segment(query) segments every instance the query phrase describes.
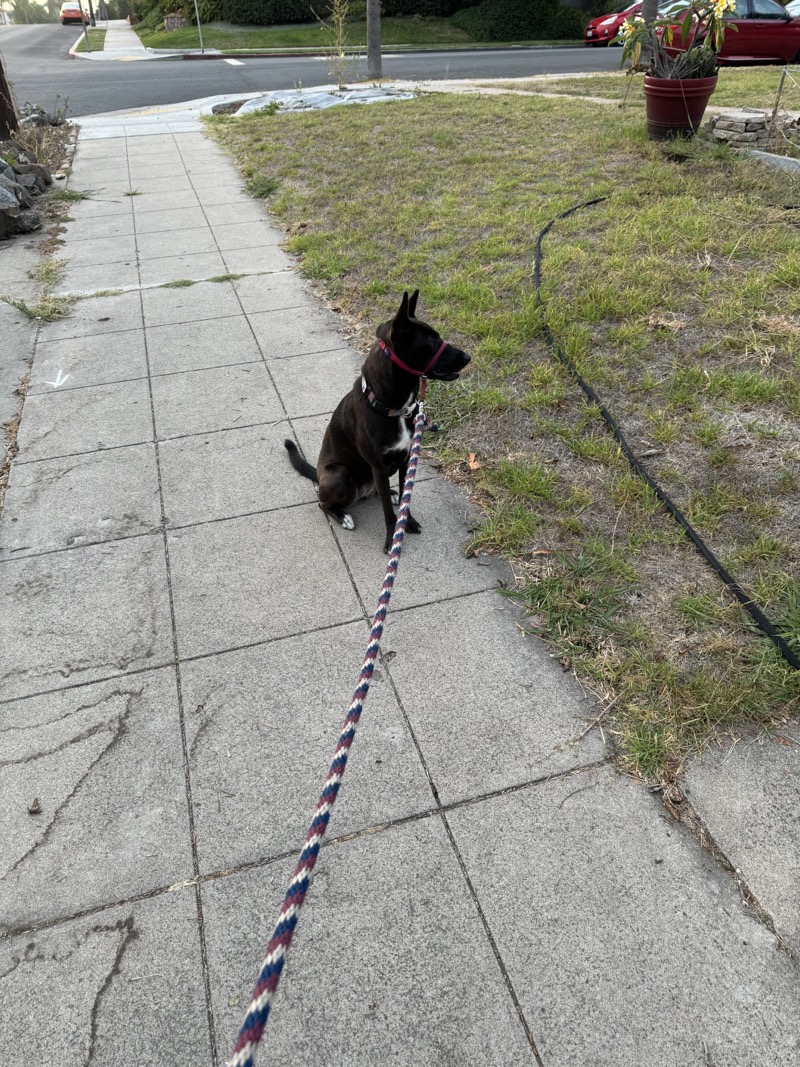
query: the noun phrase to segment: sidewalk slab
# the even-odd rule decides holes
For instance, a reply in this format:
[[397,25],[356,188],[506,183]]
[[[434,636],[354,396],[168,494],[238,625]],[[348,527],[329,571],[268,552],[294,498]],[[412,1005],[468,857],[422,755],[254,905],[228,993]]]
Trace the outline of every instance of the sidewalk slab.
[[[0,988],[6,1024],[0,1028],[0,1058],[16,1067],[39,1067],[44,1063],[67,1067],[85,1067],[86,1063],[119,1067],[173,1067],[177,1064],[210,1064],[212,1060],[205,1004],[195,896],[191,889],[102,911],[74,921],[0,942]],[[43,1011],[43,991],[58,990],[55,996],[46,995],[47,1008]]]
[[[422,527],[421,534],[405,536],[403,550],[404,565],[395,585],[392,600],[394,614],[406,608],[443,601],[500,587],[511,580],[510,571],[493,557],[484,554],[479,560],[464,558],[464,548],[474,516],[474,511],[459,491],[438,477],[434,482],[421,482],[414,492],[412,513]],[[366,603],[371,603],[380,589],[386,562],[382,552],[386,531],[382,509],[375,494],[351,507],[355,530],[344,530],[336,523],[333,527],[343,555],[352,574],[355,586]],[[398,489],[398,478],[393,478],[391,488]]]
[[[3,830],[3,875],[0,881],[0,930],[61,918],[191,878],[193,872],[187,807],[185,802],[177,691],[174,667],[117,680],[0,705],[0,727],[5,737],[5,763],[0,790]],[[41,812],[31,817],[28,808],[36,797]]]
[[800,726],[788,724],[770,736],[741,736],[736,743],[720,749],[710,749],[687,771],[685,791],[694,808],[712,830],[714,838],[773,921],[792,951],[800,958],[800,749]]
[[147,366],[144,330],[135,329],[39,342],[36,351],[36,359],[32,368],[29,394],[51,394],[56,390],[64,391],[147,378]]
[[235,313],[227,317],[216,317],[195,322],[188,331],[185,323],[170,324],[146,329],[146,337],[150,371],[154,375],[209,369],[255,362],[261,364],[261,354],[245,316],[237,308]]
[[41,326],[39,337],[40,341],[50,341],[68,338],[81,337],[142,328],[143,324],[141,305],[141,299],[138,293],[132,292],[117,295],[92,297],[78,301],[71,309],[69,314],[66,318]]
[[162,375],[153,379],[151,383],[157,433],[160,440],[192,434],[279,421],[283,418],[283,409],[262,362]]
[[317,497],[311,482],[298,476],[288,463],[283,443],[287,435],[287,425],[282,422],[275,425],[260,425],[178,438],[160,443],[159,450],[162,488],[168,525],[177,527],[292,507],[299,504],[316,503]]
[[58,459],[13,464],[4,505],[5,521],[0,528],[0,559],[87,545],[157,531],[161,524],[158,478],[154,444],[111,449]]
[[[344,383],[352,383],[360,374],[363,357],[349,348],[343,348],[286,358],[272,358],[271,374],[282,397],[289,417],[303,417],[332,412],[348,389]],[[275,356],[280,342],[270,339],[269,346]],[[303,314],[306,309],[301,309],[298,314]]]
[[143,287],[164,285],[179,280],[201,281],[227,273],[229,269],[220,252],[215,251],[206,253],[170,256],[140,261],[139,278]]
[[242,305],[229,280],[220,282],[196,283],[191,286],[176,288],[156,288],[144,290],[141,295],[145,322],[152,337],[152,328],[172,325],[198,323],[208,319],[225,319],[242,314]]
[[[332,554],[329,533],[318,539],[305,538],[308,515],[318,513],[314,504],[170,531],[168,541],[172,573],[174,605],[180,653],[183,658],[218,652],[293,634],[309,629],[316,630],[363,617],[343,563]],[[319,574],[325,573],[325,582],[319,582]]]
[[139,537],[0,563],[0,644],[6,650],[0,668],[0,689],[5,700],[166,664],[174,658],[163,546],[161,535]]
[[604,768],[465,807],[448,815],[456,840],[547,1067],[640,1067],[645,1064],[691,1067],[708,1063],[727,1067],[777,1064],[794,1067],[800,1062],[800,975],[773,935],[744,908],[733,882],[639,785]]
[[[362,663],[368,628],[364,620],[315,633],[310,633],[193,661],[182,666],[182,683],[187,715],[187,736],[200,867],[204,871],[236,868],[241,864],[291,853],[304,837],[321,788],[320,772],[330,762]],[[435,802],[395,697],[385,679],[376,678],[347,770],[347,784],[338,803],[332,836],[338,837],[430,810]],[[237,785],[243,780],[259,780],[259,789],[244,791]]]
[[605,759],[604,746],[596,731],[585,732],[595,704],[548,654],[544,646],[525,636],[515,627],[521,616],[515,605],[505,602],[490,585],[491,569],[475,568],[485,575],[485,592],[409,610],[396,610],[387,623],[383,654],[391,658],[386,667],[397,689],[442,803],[449,804],[544,778]]
[[[430,818],[322,850],[291,959],[260,1057],[266,1063],[336,1064],[340,1067],[374,1067],[379,1064],[475,1067],[533,1067],[536,1063],[439,818]],[[295,862],[291,860],[202,885],[204,913],[209,923],[209,960],[217,1031],[221,1034],[237,1033],[266,944]]]
[[23,421],[18,437],[20,457],[25,462],[147,442],[153,439],[152,418],[147,382],[142,380],[127,380],[75,389],[55,390],[30,396],[25,405],[26,417]]

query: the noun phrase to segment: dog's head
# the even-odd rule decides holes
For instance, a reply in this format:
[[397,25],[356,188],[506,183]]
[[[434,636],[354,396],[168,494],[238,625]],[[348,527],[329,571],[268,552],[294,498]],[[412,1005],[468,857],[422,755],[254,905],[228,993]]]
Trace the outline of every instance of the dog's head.
[[[425,373],[428,378],[449,381],[455,380],[470,360],[469,355],[453,345],[445,343],[433,327],[415,317],[416,307],[419,291],[415,290],[411,297],[405,292],[399,309],[395,317],[378,326],[377,335],[392,352],[413,372],[420,374]],[[429,366],[435,356],[435,362]]]

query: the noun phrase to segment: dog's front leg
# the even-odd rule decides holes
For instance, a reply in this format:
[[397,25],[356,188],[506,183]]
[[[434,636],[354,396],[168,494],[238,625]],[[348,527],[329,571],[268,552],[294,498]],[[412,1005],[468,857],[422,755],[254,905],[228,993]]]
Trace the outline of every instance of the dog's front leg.
[[394,529],[396,524],[396,515],[393,508],[389,477],[385,474],[373,468],[373,477],[377,493],[382,505],[386,528],[386,536],[384,544],[384,552],[388,553],[391,547]]
[[[403,492],[407,475],[408,459],[400,467],[398,472],[399,480],[399,501],[402,501]],[[407,524],[407,531],[412,534],[417,534],[421,533],[422,528],[416,519],[409,512]]]

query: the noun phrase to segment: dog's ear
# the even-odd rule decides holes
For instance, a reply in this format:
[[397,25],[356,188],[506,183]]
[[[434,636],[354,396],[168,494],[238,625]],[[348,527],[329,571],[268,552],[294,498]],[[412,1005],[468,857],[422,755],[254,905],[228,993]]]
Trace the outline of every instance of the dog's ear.
[[400,324],[409,318],[409,295],[407,291],[405,291],[398,311],[395,317],[395,324]]
[[409,317],[413,318],[416,317],[416,307],[419,294],[419,290],[417,288],[412,295],[409,301],[408,311]]

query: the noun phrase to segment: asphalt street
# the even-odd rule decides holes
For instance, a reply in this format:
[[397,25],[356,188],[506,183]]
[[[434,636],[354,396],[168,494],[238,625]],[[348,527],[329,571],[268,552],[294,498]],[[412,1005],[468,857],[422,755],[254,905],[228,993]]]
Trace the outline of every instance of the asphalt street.
[[[94,114],[141,106],[168,104],[214,95],[253,92],[325,84],[331,80],[323,57],[253,57],[231,63],[224,60],[190,61],[171,59],[133,63],[94,63],[66,56],[79,34],[78,27],[54,25],[28,26],[0,26],[0,50],[19,105],[27,100],[49,108],[59,96],[67,101],[70,115]],[[383,54],[383,71],[386,76],[405,79],[489,78],[615,70],[619,63],[619,50],[572,48],[508,49],[464,52],[452,51]]]

